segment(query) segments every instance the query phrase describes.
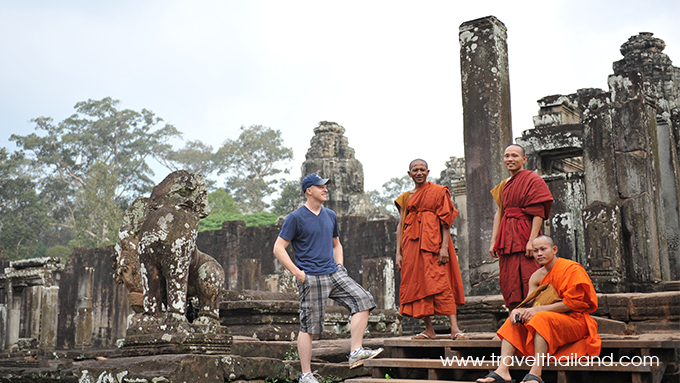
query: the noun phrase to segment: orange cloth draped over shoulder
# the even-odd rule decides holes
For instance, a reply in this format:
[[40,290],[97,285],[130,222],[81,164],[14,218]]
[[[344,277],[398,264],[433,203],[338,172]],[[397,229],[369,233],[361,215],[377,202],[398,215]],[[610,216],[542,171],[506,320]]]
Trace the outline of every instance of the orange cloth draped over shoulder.
[[438,256],[442,243],[441,226],[449,228],[458,214],[451,200],[450,192],[447,187],[427,182],[412,195],[408,191],[395,200],[395,204],[399,207],[403,221],[401,245],[403,260],[400,289],[400,314],[416,318],[421,318],[432,315],[456,315],[456,307],[465,304],[464,291],[458,261],[451,235],[444,235],[448,241],[449,262],[443,265],[438,265]]
[[535,333],[539,333],[548,343],[548,353],[558,358],[565,357],[576,359],[582,356],[599,356],[601,348],[601,339],[597,332],[597,322],[589,315],[598,308],[597,296],[591,280],[582,265],[576,262],[562,258],[558,258],[554,266],[541,281],[541,285],[551,283],[557,291],[563,302],[571,311],[563,313],[544,311],[537,312],[526,325],[521,324],[513,325],[509,318],[498,331],[499,337],[508,341],[515,347],[520,355],[527,356],[534,355],[534,339]]

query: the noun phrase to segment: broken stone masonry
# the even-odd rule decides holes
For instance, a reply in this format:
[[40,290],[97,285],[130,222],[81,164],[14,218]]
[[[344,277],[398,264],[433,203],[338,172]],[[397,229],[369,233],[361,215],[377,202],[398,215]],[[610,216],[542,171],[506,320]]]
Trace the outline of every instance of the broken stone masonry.
[[[678,280],[678,220],[679,180],[677,119],[680,82],[679,71],[662,51],[666,45],[649,32],[631,37],[621,48],[624,58],[614,64],[614,74],[609,77],[610,90],[582,89],[571,95],[553,95],[539,100],[539,115],[534,118],[534,129],[527,130],[515,141],[527,150],[527,168],[543,176],[556,200],[550,218],[545,224],[545,232],[553,236],[562,256],[580,261],[589,271],[598,292],[656,291],[661,281]],[[489,190],[508,175],[501,162],[503,149],[511,143],[510,106],[505,28],[495,17],[489,17],[464,23],[460,29],[466,163],[466,185],[468,190]],[[468,257],[470,292],[473,296],[498,292],[496,261],[486,251],[490,239],[495,204],[484,192],[467,195],[462,215],[467,218],[467,233],[482,233],[473,239],[460,237],[461,257]],[[499,158],[490,165],[488,158]]]
[[680,166],[678,160],[678,124],[671,117],[678,114],[680,87],[680,69],[672,66],[671,60],[663,52],[665,43],[648,32],[630,38],[621,48],[624,59],[614,63],[614,74],[609,76],[609,92],[598,89],[582,89],[573,94],[549,96],[539,100],[539,115],[534,118],[534,129],[526,131],[517,142],[526,147],[529,159],[527,166],[544,177],[555,197],[552,217],[546,228],[557,238],[560,249],[567,250],[565,255],[583,264],[588,270],[598,292],[653,291],[659,282],[679,279],[678,271],[680,256],[678,238],[680,217],[678,211],[680,180]]
[[27,350],[40,348],[45,349],[55,349],[57,345],[57,327],[59,311],[59,290],[58,285],[60,273],[63,268],[59,258],[45,257],[9,262],[9,265],[0,276],[0,350],[13,348]]
[[[163,180],[148,199],[140,197],[125,214],[119,246],[94,249],[75,249],[65,265],[54,257],[10,262],[0,259],[0,349],[13,358],[0,358],[0,378],[47,374],[59,381],[168,381],[207,381],[296,379],[300,366],[286,360],[299,326],[295,282],[270,253],[281,227],[246,227],[244,222],[224,222],[220,230],[196,233],[197,220],[206,213],[204,184],[184,171]],[[663,52],[664,41],[642,32],[621,46],[622,60],[615,63],[608,90],[580,89],[571,94],[542,97],[533,127],[515,141],[527,148],[527,167],[543,176],[556,200],[550,217],[543,230],[554,237],[562,256],[584,264],[599,293],[599,309],[594,313],[601,333],[618,334],[677,331],[680,315],[679,270],[680,130],[680,71]],[[458,309],[459,324],[469,332],[495,331],[508,315],[498,291],[498,265],[487,253],[495,205],[488,191],[508,175],[500,159],[506,146],[512,142],[506,28],[497,18],[489,17],[462,23],[459,32],[464,115],[465,158],[451,157],[438,182],[449,187],[459,213],[453,230],[466,292],[466,305]],[[413,324],[397,315],[399,274],[394,265],[397,220],[373,215],[363,191],[363,170],[339,124],[322,121],[314,131],[301,175],[314,172],[333,181],[326,206],[336,210],[348,273],[374,295],[378,308],[371,313],[366,341],[370,347],[382,337],[414,331]],[[347,336],[350,315],[344,308],[329,307],[321,340]],[[343,350],[313,354],[328,363],[314,366],[323,375],[348,376]],[[197,308],[199,318],[190,324],[185,318],[187,301]],[[160,351],[191,354],[121,357],[125,355],[154,354]],[[370,375],[368,369],[354,369],[351,376]],[[162,280],[179,283],[164,292]],[[95,361],[94,356],[109,356],[109,360]],[[116,272],[111,279],[111,258]]]

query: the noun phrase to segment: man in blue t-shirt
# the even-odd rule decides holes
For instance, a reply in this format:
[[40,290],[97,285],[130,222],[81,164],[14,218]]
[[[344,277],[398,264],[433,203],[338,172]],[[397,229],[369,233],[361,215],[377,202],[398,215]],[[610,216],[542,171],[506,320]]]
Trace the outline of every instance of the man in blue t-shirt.
[[[362,347],[363,336],[368,322],[368,312],[376,306],[371,294],[349,276],[343,265],[343,249],[339,239],[339,233],[336,215],[333,211],[322,206],[327,199],[327,191],[326,184],[330,181],[315,174],[309,174],[302,181],[302,190],[306,197],[306,204],[287,216],[274,246],[273,253],[283,266],[297,278],[300,300],[300,330],[297,343],[302,372],[300,383],[319,383],[311,372],[312,335],[323,332],[326,299],[331,298],[351,311],[351,352],[349,358],[350,369],[362,365],[364,360],[373,358],[382,352],[382,348],[372,350]],[[285,250],[292,243],[295,260],[295,264]]]

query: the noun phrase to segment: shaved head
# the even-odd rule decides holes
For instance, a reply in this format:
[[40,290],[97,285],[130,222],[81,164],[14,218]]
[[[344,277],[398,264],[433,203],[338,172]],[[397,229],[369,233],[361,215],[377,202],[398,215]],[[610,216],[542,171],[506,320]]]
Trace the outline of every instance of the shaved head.
[[413,166],[416,162],[423,162],[428,170],[429,168],[429,167],[426,161],[422,159],[418,158],[419,159],[414,159],[414,160],[410,162],[409,166],[409,170],[411,170]]
[[[525,155],[526,157],[526,152],[524,148],[521,145],[517,144],[512,144],[508,146],[509,147],[513,146],[517,147],[521,150],[523,158]],[[507,147],[505,148],[507,149]]]
[[554,246],[554,242],[552,238],[549,236],[544,234],[542,235],[537,236],[534,240],[542,238],[546,239],[551,247]]
[[519,148],[522,152],[522,157],[526,157],[527,153],[527,151],[523,149],[525,148],[521,146],[523,145],[515,144],[510,144],[506,149],[512,146],[515,146]]

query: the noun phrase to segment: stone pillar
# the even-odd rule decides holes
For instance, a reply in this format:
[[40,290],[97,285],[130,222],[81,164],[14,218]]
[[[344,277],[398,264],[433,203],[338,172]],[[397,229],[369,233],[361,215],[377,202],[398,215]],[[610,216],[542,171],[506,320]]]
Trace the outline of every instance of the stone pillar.
[[21,318],[22,294],[18,294],[11,282],[8,287],[8,301],[9,313],[7,323],[8,334],[7,338],[6,347],[10,347],[18,342],[20,336]]
[[240,284],[240,290],[261,290],[260,286],[261,274],[261,259],[249,258],[247,259],[242,259],[240,262],[239,274]]
[[470,280],[470,274],[468,250],[469,248],[469,239],[467,205],[467,196],[465,170],[465,158],[459,158],[452,156],[446,163],[446,167],[440,174],[440,178],[435,182],[440,185],[444,185],[448,187],[453,200],[454,205],[459,212],[451,228],[451,233],[457,253],[461,275],[466,296],[470,294],[471,287]]
[[392,257],[382,257],[380,258],[363,259],[361,271],[362,275],[362,286],[373,295],[376,303],[376,307],[380,309],[396,309],[396,301],[395,290],[396,286],[395,282],[394,261]]
[[[473,191],[467,198],[467,217],[470,236],[467,254],[470,271],[471,295],[478,295],[498,293],[499,287],[497,282],[498,268],[488,251],[492,234],[493,219],[497,207],[489,192],[498,183],[508,176],[502,162],[502,157],[505,147],[512,143],[512,132],[506,26],[495,17],[491,16],[462,23],[459,29],[464,127],[464,140],[466,163],[466,189]],[[489,281],[489,276],[495,277]]]
[[[665,227],[665,237],[668,256],[669,269],[668,274],[662,270],[662,279],[677,280],[680,276],[680,195],[680,164],[678,157],[680,150],[680,143],[677,117],[680,112],[680,68],[673,66],[670,57],[663,52],[666,46],[663,40],[655,37],[649,32],[643,32],[631,37],[621,47],[620,51],[624,58],[613,63],[614,75],[623,75],[627,72],[638,72],[642,74],[643,85],[642,90],[648,98],[655,100],[652,116],[656,114],[656,142],[652,145],[659,158],[659,169],[660,175],[658,187],[660,191],[662,204],[663,212],[658,214],[658,218],[662,220]],[[662,243],[665,238],[660,238]],[[661,260],[663,265],[666,260]]]
[[581,122],[583,126],[583,154],[585,189],[585,207],[581,210],[584,228],[585,267],[589,272],[597,292],[619,292],[627,290],[621,244],[621,220],[615,164],[615,158],[610,111],[610,106],[608,102],[609,94],[602,92],[582,95],[579,99],[580,108],[583,112]]
[[93,316],[92,309],[92,298],[93,276],[94,269],[91,267],[86,267],[84,271],[84,276],[80,279],[80,283],[78,297],[79,295],[76,319],[76,330],[75,347],[82,349],[90,348],[92,344]]
[[8,332],[7,312],[7,308],[6,304],[0,304],[0,350],[4,350],[6,347],[6,336]]
[[39,342],[41,348],[47,350],[55,349],[56,345],[58,326],[59,302],[59,286],[49,286],[42,289],[42,304],[41,327]]
[[664,145],[660,142],[660,156],[661,164],[662,191],[666,224],[666,231],[669,256],[669,264],[671,275],[671,280],[680,280],[680,146],[680,113],[680,109],[674,110],[675,118],[661,120],[657,120],[657,125],[661,142],[664,136],[668,142]]
[[658,144],[655,112],[647,107],[644,91],[643,77],[638,71],[631,71],[608,77],[612,99],[612,132],[615,154],[617,181],[623,219],[624,237],[624,253],[628,262],[628,271],[632,278],[632,282],[646,283],[669,279],[670,275],[667,246],[665,236],[665,222],[663,218],[661,197]]
[[27,327],[25,337],[28,338],[39,339],[40,337],[41,314],[42,310],[43,286],[35,286],[27,287],[27,306],[26,319]]

